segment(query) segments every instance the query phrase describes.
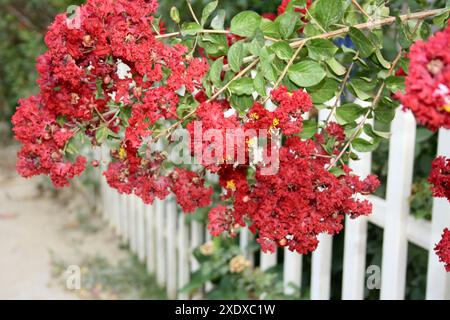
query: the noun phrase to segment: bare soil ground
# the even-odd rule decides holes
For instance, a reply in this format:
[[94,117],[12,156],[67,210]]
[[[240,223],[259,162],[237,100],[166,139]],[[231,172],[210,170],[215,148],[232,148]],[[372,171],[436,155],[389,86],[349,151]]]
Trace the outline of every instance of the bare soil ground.
[[[79,264],[83,256],[90,255],[101,255],[113,263],[128,254],[118,248],[119,241],[112,232],[98,216],[86,211],[86,200],[72,188],[59,192],[53,192],[51,187],[45,187],[49,183],[41,177],[27,180],[18,176],[15,170],[15,154],[17,147],[13,146],[1,147],[0,156],[0,299],[78,299],[81,295],[77,292],[66,290],[63,285],[52,277],[52,265],[51,252],[56,256],[71,264]],[[86,215],[90,219],[80,219]]]

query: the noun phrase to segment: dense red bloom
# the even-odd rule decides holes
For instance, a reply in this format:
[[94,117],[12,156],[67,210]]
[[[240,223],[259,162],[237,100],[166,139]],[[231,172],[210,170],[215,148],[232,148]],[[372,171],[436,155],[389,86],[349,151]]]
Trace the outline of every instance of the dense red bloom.
[[417,41],[411,48],[409,56],[410,60],[409,73],[406,79],[406,94],[399,94],[401,101],[405,108],[411,109],[419,123],[424,125],[433,131],[439,128],[450,128],[450,27],[447,27],[444,31],[436,33],[426,41]]
[[279,119],[280,124],[280,128],[285,135],[292,135],[300,132],[302,127],[302,114],[309,111],[313,106],[311,98],[308,93],[300,89],[292,92],[289,92],[286,87],[281,86],[271,92],[273,101],[278,104],[278,106],[274,113],[276,118]]
[[303,141],[296,137],[288,139],[285,145],[280,149],[280,167],[277,175],[264,176],[257,169],[256,178],[256,183],[250,195],[252,206],[247,206],[251,210],[248,214],[253,224],[251,228],[254,232],[258,232],[258,240],[264,251],[273,251],[276,245],[282,244],[300,253],[306,253],[314,250],[318,244],[317,235],[324,232],[334,234],[342,230],[342,222],[345,213],[353,217],[371,214],[372,205],[366,200],[360,200],[354,197],[358,194],[367,194],[372,192],[379,186],[379,182],[375,177],[371,176],[362,181],[356,176],[352,175],[348,168],[343,168],[348,174],[337,177],[325,169],[326,159],[313,157],[319,150],[312,140]]
[[[235,112],[226,101],[214,102],[205,102],[199,105],[196,110],[197,121],[190,122],[187,127],[192,139],[191,144],[191,150],[199,162],[212,172],[217,172],[221,165],[232,159],[236,159],[235,154],[238,148],[235,144],[240,142],[241,148],[246,148],[242,144],[246,141],[243,139],[233,139],[227,138],[233,130],[239,133],[238,129],[240,129],[241,125]],[[227,148],[227,143],[233,147]]]
[[450,202],[450,158],[446,158],[442,156],[440,156],[433,160],[430,174],[428,180],[431,184],[431,188],[434,197],[442,197],[447,198]]
[[210,234],[214,236],[218,236],[227,231],[229,236],[234,237],[236,236],[235,219],[234,221],[233,209],[227,207],[222,205],[219,205],[212,209],[211,209],[208,215],[209,224],[208,225],[208,229],[210,230]]
[[176,168],[174,172],[171,175],[172,184],[171,189],[184,212],[189,213],[194,212],[195,209],[207,206],[211,203],[211,197],[213,193],[212,187],[204,187],[205,182],[203,178],[199,177],[197,173],[184,169]]
[[45,109],[41,96],[36,96],[26,99],[19,100],[20,105],[12,119],[13,129],[16,137],[23,145],[18,155],[17,169],[20,174],[26,178],[41,174],[45,174],[49,176],[55,186],[60,187],[68,185],[68,181],[76,176],[80,175],[85,170],[86,158],[79,156],[72,162],[69,161],[65,153],[62,149],[73,135],[73,133],[70,129],[58,124],[55,117],[52,113]]
[[445,264],[445,268],[447,272],[450,272],[450,230],[447,228],[445,228],[442,235],[442,239],[436,245],[434,249],[439,258],[439,260]]
[[178,90],[192,92],[201,87],[201,81],[208,68],[206,60],[187,57],[187,48],[178,44],[169,46],[158,40],[151,25],[154,20],[153,15],[157,10],[158,4],[156,0],[89,0],[77,10],[75,18],[68,18],[66,14],[58,15],[46,34],[45,41],[49,50],[38,59],[37,67],[39,78],[40,95],[21,102],[13,121],[16,137],[24,144],[19,156],[18,169],[21,174],[27,177],[38,174],[48,174],[56,186],[65,186],[69,179],[83,172],[85,159],[80,156],[72,163],[67,160],[64,150],[70,138],[77,132],[85,135],[95,145],[101,144],[104,134],[98,131],[108,128],[120,138],[120,127],[125,127],[125,135],[105,174],[110,185],[125,193],[133,193],[143,198],[146,203],[151,203],[155,196],[162,199],[169,194],[170,180],[159,170],[162,160],[160,153],[151,153],[155,158],[142,156],[139,151],[153,131],[153,124],[160,119],[177,119]]

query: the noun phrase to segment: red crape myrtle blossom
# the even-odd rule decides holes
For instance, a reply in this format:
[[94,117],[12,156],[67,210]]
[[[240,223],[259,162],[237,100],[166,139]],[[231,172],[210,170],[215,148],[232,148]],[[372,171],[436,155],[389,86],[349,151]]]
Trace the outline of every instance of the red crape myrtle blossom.
[[[194,92],[200,88],[202,79],[208,69],[207,60],[187,57],[187,48],[179,44],[169,46],[158,40],[151,25],[154,20],[152,14],[156,13],[158,5],[157,0],[89,0],[76,11],[76,17],[68,18],[66,14],[59,14],[49,29],[44,41],[50,49],[38,59],[37,66],[40,95],[20,102],[20,106],[13,120],[14,130],[23,147],[19,155],[18,172],[27,177],[39,174],[48,174],[56,186],[65,186],[72,177],[79,174],[84,170],[85,158],[77,157],[73,163],[66,160],[65,147],[75,132],[86,135],[95,146],[100,144],[96,137],[99,128],[108,127],[119,137],[123,136],[121,128],[125,128],[120,150],[113,150],[113,160],[105,174],[110,185],[125,193],[133,193],[141,197],[147,203],[151,203],[155,197],[163,198],[169,194],[172,180],[159,168],[163,160],[157,152],[154,158],[142,158],[139,154],[139,149],[152,133],[152,125],[160,119],[177,119],[176,109],[179,101],[178,91]],[[117,116],[127,113],[131,115],[129,119]]]
[[450,230],[447,228],[445,228],[442,235],[442,238],[439,243],[437,243],[434,249],[439,258],[439,260],[445,264],[446,271],[450,273]]
[[[236,154],[238,150],[246,150],[245,137],[241,137],[244,131],[242,126],[235,111],[225,99],[220,101],[204,102],[199,105],[196,110],[196,119],[188,123],[187,128],[191,138],[191,145],[190,143],[191,152],[195,155],[197,160],[211,172],[216,173],[225,162],[237,159]],[[239,135],[239,138],[234,136],[234,134]]]
[[263,176],[257,169],[256,176],[256,183],[250,195],[251,206],[248,215],[252,221],[251,230],[258,234],[258,241],[264,251],[274,251],[277,246],[287,246],[290,250],[305,253],[313,251],[318,245],[317,235],[324,232],[331,234],[338,233],[343,227],[342,222],[345,214],[355,217],[362,215],[370,215],[373,206],[366,200],[356,199],[358,194],[370,194],[379,186],[379,182],[373,175],[361,181],[357,176],[352,175],[351,170],[344,166],[346,174],[338,177],[329,172],[325,167],[329,159],[311,156],[319,151],[312,139],[304,141],[297,137],[293,137],[288,139],[280,151],[280,166],[278,174]]
[[203,178],[199,177],[197,173],[188,170],[176,168],[174,172],[171,173],[172,185],[171,189],[184,212],[189,213],[194,212],[197,208],[209,206],[213,192],[212,187],[204,187],[205,182]]
[[54,115],[43,107],[43,101],[40,95],[18,101],[20,105],[12,119],[14,133],[16,138],[24,145],[18,154],[17,170],[24,177],[30,177],[41,174],[45,174],[50,177],[55,186],[61,187],[68,185],[68,181],[76,176],[80,175],[85,170],[86,158],[79,156],[72,162],[68,161],[64,156],[62,149],[73,134],[71,130],[58,124]]
[[245,125],[246,129],[266,130],[271,133],[273,133],[279,130],[285,135],[292,135],[300,132],[302,128],[302,114],[309,111],[312,107],[312,100],[308,93],[300,89],[293,92],[289,92],[286,87],[282,86],[281,87],[272,91],[272,100],[277,106],[276,110],[272,112],[268,110],[259,103],[255,103],[251,109],[248,112],[247,116],[248,120]]
[[446,158],[442,156],[440,156],[433,160],[430,174],[428,180],[431,184],[431,188],[434,197],[442,197],[447,198],[450,202],[450,158]]
[[426,41],[417,41],[411,48],[409,56],[410,60],[409,73],[406,79],[406,93],[399,95],[402,103],[405,108],[411,109],[419,123],[426,126],[431,130],[435,131],[439,128],[450,128],[450,27],[447,27],[444,31],[436,33]]

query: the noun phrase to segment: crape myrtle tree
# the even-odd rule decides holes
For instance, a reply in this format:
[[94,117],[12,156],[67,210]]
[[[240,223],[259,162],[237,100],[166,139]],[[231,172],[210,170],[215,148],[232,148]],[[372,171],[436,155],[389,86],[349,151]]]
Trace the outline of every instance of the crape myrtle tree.
[[[46,173],[57,188],[65,186],[89,166],[105,166],[104,175],[110,186],[125,194],[135,194],[148,204],[173,193],[184,212],[190,213],[215,201],[208,215],[210,234],[235,236],[239,229],[248,225],[264,251],[273,251],[280,246],[301,253],[315,251],[320,233],[336,234],[341,231],[345,215],[355,218],[372,213],[372,204],[362,196],[372,194],[380,184],[376,176],[359,177],[347,166],[350,160],[357,161],[359,152],[372,152],[390,133],[377,129],[377,124],[388,126],[400,104],[413,111],[418,121],[433,130],[450,127],[450,28],[446,25],[450,10],[443,4],[412,12],[389,6],[386,1],[302,0],[282,1],[276,13],[259,14],[253,11],[242,11],[229,18],[216,0],[195,11],[189,0],[186,4],[191,16],[190,21],[181,21],[180,12],[176,7],[170,9],[173,31],[157,16],[158,4],[156,0],[88,0],[85,4],[58,15],[44,38],[49,50],[37,60],[39,94],[22,100],[12,120],[16,137],[22,144],[17,163],[18,172],[25,177]],[[430,181],[436,196],[449,196],[449,160],[441,157],[434,161]],[[88,161],[79,153],[87,145],[108,147],[111,158]],[[436,250],[449,269],[449,238],[447,230]],[[187,148],[182,161],[171,156],[180,146],[179,134],[183,132]],[[383,51],[384,44],[393,38],[398,51],[389,59]],[[217,174],[220,191],[214,190],[207,178],[211,174]]]

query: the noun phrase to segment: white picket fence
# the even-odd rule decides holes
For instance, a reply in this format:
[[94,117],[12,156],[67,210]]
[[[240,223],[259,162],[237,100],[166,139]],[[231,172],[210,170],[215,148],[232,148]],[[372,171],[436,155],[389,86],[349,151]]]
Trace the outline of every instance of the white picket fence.
[[[389,163],[386,199],[370,197],[374,207],[374,213],[369,217],[362,217],[354,220],[346,218],[344,230],[345,234],[342,288],[342,299],[363,299],[367,276],[366,255],[367,234],[368,222],[384,229],[381,272],[380,299],[404,299],[406,275],[408,240],[429,252],[427,274],[426,299],[450,299],[450,273],[446,273],[443,265],[433,251],[434,246],[439,240],[443,229],[450,226],[450,204],[444,199],[433,199],[432,221],[418,220],[410,215],[409,198],[411,191],[414,160],[414,145],[416,130],[416,124],[412,114],[398,110],[392,125],[392,136],[390,140]],[[190,272],[196,270],[199,266],[191,254],[192,250],[210,238],[205,226],[195,221],[186,224],[186,217],[177,206],[173,198],[162,201],[157,200],[152,206],[145,206],[138,197],[120,195],[102,180],[102,192],[104,204],[104,217],[122,239],[148,268],[148,272],[155,275],[159,285],[166,288],[168,297],[172,299],[201,298],[201,294],[194,297],[179,293],[179,289],[189,282]],[[330,299],[332,255],[332,237],[322,234],[318,248],[312,255],[310,295],[312,299]],[[302,255],[290,251],[284,250],[283,280],[287,293],[292,293],[294,289],[289,284],[301,287],[302,263]],[[371,171],[371,153],[360,154],[361,160],[351,164],[354,171],[364,177]],[[438,154],[450,157],[450,130],[440,130],[439,135]],[[260,254],[260,269],[265,270],[277,264],[277,254]],[[251,234],[247,229],[240,233],[240,246],[251,261],[247,248]]]

